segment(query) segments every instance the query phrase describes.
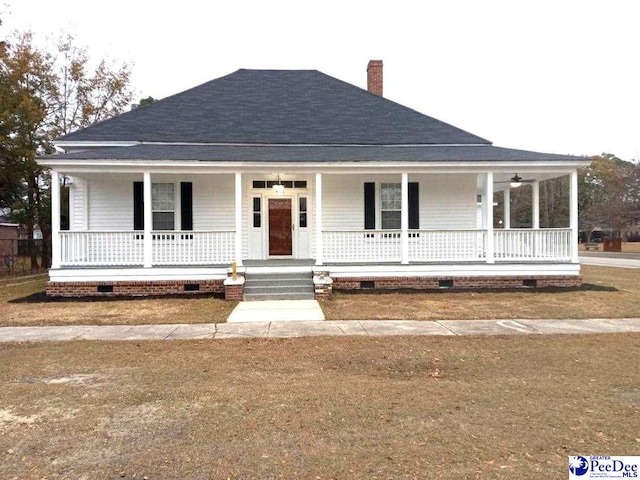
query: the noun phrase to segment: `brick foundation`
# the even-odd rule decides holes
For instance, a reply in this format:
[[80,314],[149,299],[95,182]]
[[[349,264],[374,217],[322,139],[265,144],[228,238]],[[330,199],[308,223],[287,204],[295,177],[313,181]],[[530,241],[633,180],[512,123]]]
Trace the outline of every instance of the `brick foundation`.
[[493,289],[516,288],[547,288],[551,287],[562,288],[578,287],[582,286],[582,277],[578,276],[525,276],[515,277],[507,276],[463,277],[382,277],[369,276],[365,277],[343,277],[333,278],[333,289],[338,290],[396,290],[400,289],[435,290],[443,288],[458,289]]
[[[573,288],[582,286],[582,276],[523,276],[519,277],[501,276],[473,277],[386,277],[364,276],[362,277],[343,277],[333,278],[333,283],[314,284],[315,299],[327,299],[331,297],[333,290],[392,290],[411,289],[416,290],[463,289],[505,289],[528,288]],[[224,280],[205,280],[193,281],[182,280],[174,281],[54,282],[49,282],[46,287],[46,296],[57,297],[114,296],[139,296],[214,293],[223,293],[225,299],[239,301],[243,300],[244,284],[224,284]]]
[[333,285],[330,283],[325,283],[321,284],[314,284],[314,298],[317,300],[326,300],[332,297]]
[[45,295],[53,297],[74,297],[97,296],[140,296],[186,294],[219,293],[226,292],[222,280],[179,280],[175,281],[118,281],[110,282],[106,281],[94,282],[48,282]]
[[225,300],[243,301],[244,284],[240,285],[225,285]]

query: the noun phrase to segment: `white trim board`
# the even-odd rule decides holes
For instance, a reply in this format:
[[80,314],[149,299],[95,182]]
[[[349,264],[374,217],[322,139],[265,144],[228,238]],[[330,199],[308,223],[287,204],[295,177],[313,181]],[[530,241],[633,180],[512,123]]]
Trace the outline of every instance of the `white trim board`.
[[314,266],[313,272],[329,272],[329,276],[333,278],[341,278],[365,276],[388,277],[482,277],[503,276],[507,277],[532,276],[580,276],[580,265],[568,263],[556,264],[458,264],[403,265],[358,265],[352,266],[342,265]]
[[138,281],[187,281],[210,280],[223,280],[227,278],[227,267],[206,268],[202,267],[168,268],[154,268],[148,269],[137,267],[130,268],[72,268],[50,269],[49,274],[50,282],[85,282]]

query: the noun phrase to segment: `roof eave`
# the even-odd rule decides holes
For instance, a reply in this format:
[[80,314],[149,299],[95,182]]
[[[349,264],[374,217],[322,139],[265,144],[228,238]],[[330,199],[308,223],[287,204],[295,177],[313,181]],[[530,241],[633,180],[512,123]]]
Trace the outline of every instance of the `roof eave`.
[[329,169],[354,169],[381,168],[395,171],[400,170],[433,169],[487,171],[517,170],[523,172],[538,169],[573,169],[590,165],[589,159],[568,160],[484,160],[462,161],[443,160],[427,161],[389,161],[385,160],[355,161],[326,161],[322,160],[297,162],[277,161],[252,161],[232,160],[228,161],[184,160],[161,160],[129,159],[125,160],[103,159],[84,160],[80,159],[70,159],[58,160],[53,157],[45,159],[38,159],[38,163],[43,166],[56,169],[67,168],[92,169],[103,170],[108,168],[142,170],[146,168],[160,169],[165,168],[184,170],[196,168],[206,170],[219,169],[264,169],[283,168],[303,170],[310,169],[320,170]]

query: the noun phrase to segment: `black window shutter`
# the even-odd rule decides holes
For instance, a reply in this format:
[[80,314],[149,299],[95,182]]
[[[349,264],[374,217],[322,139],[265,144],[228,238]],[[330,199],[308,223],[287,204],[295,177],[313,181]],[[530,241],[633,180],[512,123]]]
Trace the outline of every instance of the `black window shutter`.
[[375,182],[364,182],[364,219],[365,229],[375,229]]
[[409,182],[408,187],[408,198],[409,210],[408,214],[409,220],[409,229],[420,229],[419,210],[419,182]]
[[186,231],[193,230],[193,201],[192,182],[181,182],[180,187],[181,216],[181,230]]
[[144,230],[144,197],[143,182],[133,182],[133,208],[134,206],[133,218],[134,230]]

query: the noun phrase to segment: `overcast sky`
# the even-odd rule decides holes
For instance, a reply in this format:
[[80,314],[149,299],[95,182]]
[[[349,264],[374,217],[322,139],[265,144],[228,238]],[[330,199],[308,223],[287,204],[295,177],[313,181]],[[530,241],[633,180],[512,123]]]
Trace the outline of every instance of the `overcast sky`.
[[12,30],[32,29],[40,42],[63,31],[75,34],[78,44],[86,46],[91,56],[130,62],[133,66],[132,84],[139,96],[161,98],[242,68],[315,69],[366,89],[366,66],[369,59],[384,60],[384,96],[488,139],[501,146],[565,154],[588,155],[611,152],[626,160],[640,159],[640,3],[636,0],[527,0],[515,1],[473,0],[371,1],[185,0],[169,2],[58,0],[0,0],[3,36]]

